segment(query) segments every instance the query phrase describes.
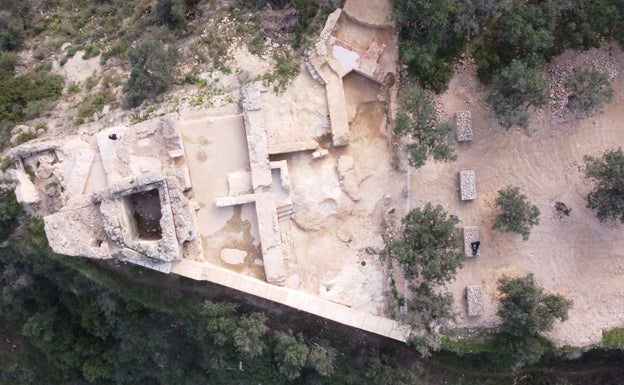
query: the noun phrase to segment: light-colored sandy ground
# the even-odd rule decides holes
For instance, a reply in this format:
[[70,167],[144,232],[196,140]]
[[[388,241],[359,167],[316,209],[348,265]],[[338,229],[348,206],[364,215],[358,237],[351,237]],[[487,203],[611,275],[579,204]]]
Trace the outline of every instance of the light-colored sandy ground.
[[[580,346],[599,342],[602,330],[624,325],[624,226],[615,222],[600,223],[593,212],[585,207],[585,198],[591,188],[582,171],[584,155],[600,156],[604,151],[624,145],[624,112],[622,105],[624,98],[623,53],[618,49],[611,49],[613,55],[608,57],[616,66],[620,75],[616,77],[613,84],[616,94],[612,102],[604,108],[604,113],[566,123],[555,123],[548,106],[533,115],[529,136],[519,130],[505,131],[496,124],[483,101],[484,89],[476,80],[474,65],[458,70],[447,92],[438,98],[448,116],[459,110],[471,110],[473,119],[474,141],[457,146],[458,162],[443,164],[431,162],[412,173],[412,207],[422,206],[427,201],[442,204],[449,213],[458,215],[461,219],[460,226],[480,226],[481,256],[468,260],[448,289],[454,294],[458,325],[470,327],[496,324],[497,279],[502,275],[517,276],[533,272],[538,283],[548,291],[563,294],[574,301],[569,320],[556,326],[548,335],[559,345],[569,344]],[[494,204],[497,191],[509,185],[517,186],[541,210],[540,225],[534,228],[528,241],[523,241],[520,235],[495,231],[491,229],[496,212]],[[483,316],[472,318],[466,316],[464,293],[466,285],[484,285],[485,308]],[[477,200],[461,203],[458,196],[458,171],[476,169]],[[580,55],[567,54],[552,63],[571,60],[575,63],[586,62],[600,53],[591,51]],[[557,215],[553,205],[560,200],[572,209],[569,218]]]
[[[402,175],[392,170],[384,106],[378,99],[382,90],[372,82],[358,75],[349,75],[344,81],[350,120],[351,144],[342,148],[331,148],[324,89],[312,80],[308,72],[302,72],[281,96],[265,93],[265,118],[272,131],[277,130],[275,141],[319,140],[320,146],[329,150],[329,156],[313,161],[310,151],[271,157],[272,160],[287,159],[291,181],[294,214],[292,222],[280,222],[286,247],[285,258],[290,278],[287,285],[374,314],[386,314],[386,286],[384,263],[378,257],[383,248],[381,217],[394,201],[401,200],[401,188],[393,195],[387,191],[388,181],[395,177],[394,185],[404,184]],[[243,122],[236,109],[197,114],[194,119],[182,119],[178,125],[184,141],[192,180],[194,198],[199,204],[198,218],[205,254],[205,260],[259,278],[263,279],[254,206],[250,204],[235,208],[217,208],[214,203],[215,198],[228,195],[227,173],[249,169]],[[342,191],[336,170],[337,160],[343,155],[352,156],[355,160],[361,199],[355,203]],[[219,257],[223,248],[233,248],[249,252],[243,264],[228,264]]]
[[[343,149],[331,148],[324,89],[303,72],[282,95],[266,95],[266,119],[273,126],[271,142],[317,139],[330,153],[325,159],[313,160],[308,152],[286,156],[293,184],[294,220],[282,225],[285,243],[293,245],[286,253],[287,269],[296,279],[287,281],[288,286],[376,314],[387,314],[387,276],[377,254],[384,246],[381,237],[383,213],[395,208],[397,218],[404,214],[407,206],[414,208],[429,202],[442,204],[448,212],[460,216],[460,226],[480,226],[481,256],[468,260],[448,288],[454,295],[458,327],[496,326],[496,280],[504,274],[516,276],[532,272],[546,290],[563,294],[575,301],[568,321],[558,324],[548,336],[558,344],[587,345],[600,340],[602,330],[624,325],[624,226],[614,223],[600,223],[591,210],[585,208],[585,197],[592,187],[582,176],[583,154],[598,156],[608,149],[624,145],[624,55],[615,47],[610,58],[620,74],[614,81],[615,97],[602,114],[561,124],[548,107],[533,114],[530,137],[520,130],[504,131],[492,118],[483,99],[485,89],[476,81],[474,65],[459,68],[447,92],[437,99],[448,116],[463,109],[473,112],[474,141],[457,146],[458,161],[450,164],[428,163],[419,170],[411,169],[410,201],[405,200],[407,175],[393,170],[383,103],[377,102],[379,90],[362,78],[350,76],[344,82],[349,112],[351,144]],[[262,279],[263,275],[254,204],[217,209],[213,200],[228,193],[227,172],[249,171],[244,128],[238,107],[207,111],[205,105],[188,107],[189,94],[199,92],[191,85],[172,92],[171,98],[181,100],[179,128],[184,140],[193,186],[194,199],[199,203],[198,220],[207,261]],[[516,185],[542,210],[541,221],[525,243],[519,235],[491,231],[496,192],[508,185]],[[241,47],[233,53],[235,71],[229,75],[215,75],[211,79],[222,91],[212,101],[216,107],[239,99],[240,81],[259,77],[272,66]],[[341,155],[353,156],[358,175],[361,200],[354,203],[340,188],[335,164]],[[84,62],[78,54],[57,70],[68,80],[82,84],[97,69],[97,58]],[[485,289],[485,315],[474,318],[466,317],[464,294],[466,285],[480,285]],[[477,176],[477,200],[470,202],[459,202],[458,171],[474,168]],[[375,33],[354,24],[347,28],[341,23],[335,33],[362,49]],[[133,112],[114,112],[99,122],[80,126],[79,132],[91,132],[118,123],[131,124]],[[229,264],[219,257],[223,249],[245,250],[247,256],[242,264]],[[553,63],[586,62],[610,50],[576,55],[568,53]],[[374,8],[360,7],[371,24],[386,24]],[[58,134],[64,120],[73,121],[73,115],[50,122],[47,137]],[[569,218],[557,216],[553,208],[557,200],[572,208]],[[357,3],[350,0],[345,9]],[[396,281],[401,292],[404,283]]]

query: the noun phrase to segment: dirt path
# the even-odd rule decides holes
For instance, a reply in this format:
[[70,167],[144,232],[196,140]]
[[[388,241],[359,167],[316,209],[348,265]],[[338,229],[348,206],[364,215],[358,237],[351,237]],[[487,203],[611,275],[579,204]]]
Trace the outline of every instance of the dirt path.
[[[602,114],[568,123],[555,123],[548,107],[534,114],[529,136],[519,130],[504,131],[496,124],[483,101],[484,91],[475,78],[475,66],[466,66],[454,77],[447,92],[439,98],[448,115],[461,110],[471,110],[473,119],[474,141],[457,146],[458,161],[450,164],[429,163],[421,169],[412,172],[412,207],[422,206],[427,201],[441,204],[451,213],[460,216],[460,226],[480,226],[481,256],[467,261],[449,288],[456,298],[454,308],[458,314],[457,325],[462,326],[492,325],[496,323],[496,280],[504,274],[515,276],[533,272],[539,284],[549,291],[563,294],[575,301],[567,322],[557,325],[549,335],[557,344],[585,345],[600,341],[602,330],[624,325],[624,226],[614,223],[600,223],[593,212],[585,207],[585,198],[592,186],[583,178],[583,155],[598,156],[608,149],[624,145],[624,111],[621,107],[624,97],[624,80],[622,74],[614,80],[615,97]],[[517,186],[541,210],[540,225],[534,228],[528,241],[522,241],[521,236],[490,230],[495,216],[494,202],[497,191],[509,185]],[[482,317],[468,318],[465,311],[464,289],[466,285],[483,285],[485,300],[485,313]],[[460,203],[457,188],[457,172],[470,169],[477,170],[477,200]],[[554,208],[555,201],[561,201],[573,209],[569,217],[557,215]],[[624,55],[617,49],[611,58],[621,74],[623,69]],[[583,55],[596,55],[591,52]]]

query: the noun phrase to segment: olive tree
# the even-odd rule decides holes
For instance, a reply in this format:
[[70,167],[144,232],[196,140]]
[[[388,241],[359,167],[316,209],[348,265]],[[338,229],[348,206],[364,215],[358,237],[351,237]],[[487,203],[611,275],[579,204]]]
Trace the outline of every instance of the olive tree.
[[568,316],[568,312],[573,302],[560,295],[548,294],[536,283],[532,273],[524,277],[514,278],[504,276],[498,280],[498,289],[502,295],[500,299],[497,314],[502,320],[501,329],[505,332],[517,337],[528,336],[551,330],[555,320],[565,321]]
[[506,128],[514,126],[518,126],[527,129],[529,121],[529,115],[528,108],[532,106],[537,107],[543,106],[547,102],[546,89],[547,82],[542,75],[540,68],[529,67],[526,62],[514,59],[509,65],[501,70],[499,74],[494,77],[492,89],[486,97],[487,102],[491,104],[495,113],[497,116],[501,125]]
[[277,331],[274,336],[277,342],[274,350],[279,370],[288,380],[294,380],[300,377],[301,371],[304,367],[308,356],[308,348],[301,334],[293,336],[291,332],[286,333]]
[[624,154],[621,148],[617,148],[619,149],[606,151],[600,158],[595,158],[587,155],[584,157],[586,177],[594,181],[595,185],[594,189],[587,195],[587,207],[596,210],[596,214],[600,221],[604,221],[608,219],[618,219],[624,224]]
[[407,85],[400,90],[400,109],[396,116],[395,133],[399,136],[409,136],[412,142],[407,147],[409,154],[409,165],[416,167],[422,167],[428,158],[432,158],[437,161],[453,161],[457,158],[453,149],[449,144],[452,139],[452,128],[450,124],[438,120],[435,108],[428,98],[425,90],[417,85]]
[[545,342],[539,334],[552,329],[555,320],[565,321],[568,317],[568,312],[573,303],[561,295],[547,294],[535,281],[533,274],[528,274],[527,276],[515,278],[504,276],[498,280],[498,289],[501,294],[497,314],[501,319],[501,333],[498,337],[493,357],[499,364],[520,366],[537,362],[545,351]]
[[567,107],[574,112],[581,113],[586,113],[599,108],[613,98],[614,92],[609,82],[608,74],[591,68],[585,68],[573,73],[566,81],[566,88],[569,92]]
[[539,224],[539,219],[540,211],[538,207],[531,204],[526,196],[520,193],[518,187],[513,187],[509,186],[502,190],[498,191],[498,196],[495,201],[495,206],[502,210],[496,217],[493,226],[494,229],[505,231],[515,232],[521,234],[524,240],[528,240],[532,226]]
[[392,241],[389,246],[390,255],[403,265],[405,278],[411,279],[420,277],[425,281],[431,283],[442,283],[451,279],[454,275],[456,270],[462,266],[465,256],[459,249],[462,243],[460,231],[456,226],[456,221],[447,214],[440,205],[434,207],[431,203],[427,203],[424,208],[417,208],[410,211],[403,219],[403,231],[401,237]]
[[173,71],[178,55],[176,49],[172,47],[165,47],[162,42],[152,37],[149,37],[141,41],[128,51],[128,56],[130,60],[132,67],[129,78],[124,87],[125,98],[125,102],[128,107],[136,107],[148,98],[156,96],[165,91],[174,81]]

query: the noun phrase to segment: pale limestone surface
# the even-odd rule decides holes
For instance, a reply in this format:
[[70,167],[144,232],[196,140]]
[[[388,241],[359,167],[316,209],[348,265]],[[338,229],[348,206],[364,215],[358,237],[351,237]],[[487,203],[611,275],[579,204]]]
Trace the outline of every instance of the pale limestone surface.
[[351,156],[344,155],[339,158],[336,168],[342,190],[355,202],[360,201],[359,184],[359,179],[356,170],[354,160]]
[[[340,10],[331,15],[317,48],[323,54],[335,52],[362,58],[351,63],[331,57],[321,58],[322,70],[308,63],[310,73],[302,73],[282,97],[268,93],[259,82],[242,86],[242,105],[223,109],[213,115],[200,114],[192,120],[157,119],[130,126],[112,126],[74,147],[74,151],[62,151],[60,143],[34,144],[15,156],[30,165],[37,164],[33,191],[50,196],[43,201],[51,211],[45,218],[46,233],[55,252],[96,258],[117,258],[167,273],[171,271],[194,279],[208,280],[272,300],[330,319],[405,342],[411,329],[383,316],[387,313],[385,268],[379,257],[385,247],[378,218],[389,207],[390,198],[375,181],[378,175],[387,176],[391,165],[386,153],[389,132],[382,114],[380,81],[374,79],[383,67],[386,44],[375,39],[362,48],[358,42],[352,44],[343,30],[339,39],[335,29],[340,22]],[[375,84],[360,95],[350,79],[345,80],[352,87],[346,91],[342,80],[354,69]],[[151,220],[149,230],[159,230],[153,238],[140,232],[142,220]],[[72,195],[63,195],[43,181],[57,183]],[[157,215],[140,217],[149,207],[157,207]],[[359,22],[350,20],[349,29]]]

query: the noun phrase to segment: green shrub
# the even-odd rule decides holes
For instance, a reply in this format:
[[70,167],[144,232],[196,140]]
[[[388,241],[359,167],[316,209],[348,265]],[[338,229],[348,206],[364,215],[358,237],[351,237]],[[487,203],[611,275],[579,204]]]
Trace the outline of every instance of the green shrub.
[[[0,51],[0,78],[6,76],[12,76],[15,67],[18,63],[18,58],[16,54],[12,52]],[[4,72],[8,75],[1,75],[2,72]]]
[[299,72],[300,68],[300,63],[295,58],[295,57],[287,53],[274,52],[273,57],[275,64],[274,71],[264,74],[263,79],[266,84],[273,84],[273,91],[276,93],[282,93]]
[[173,47],[165,47],[162,43],[151,36],[137,43],[135,47],[131,48],[128,53],[132,67],[129,78],[124,87],[125,97],[125,105],[131,108],[137,106],[150,97],[154,97],[165,91],[174,81],[173,71],[178,57],[177,50]]
[[98,56],[101,52],[101,51],[97,46],[93,44],[88,44],[84,49],[84,53],[82,57],[83,60],[87,60],[94,57]]
[[0,242],[4,242],[11,233],[15,230],[15,226],[23,212],[22,206],[17,202],[14,191],[10,190],[0,191]]
[[20,133],[17,137],[17,144],[21,144],[29,141],[38,137],[37,131],[33,130],[34,131],[29,131]]
[[67,92],[70,93],[79,93],[80,91],[80,87],[77,83],[73,82],[71,82],[67,87]]
[[608,75],[592,68],[585,68],[573,73],[567,80],[565,85],[569,93],[567,107],[571,110],[578,113],[584,114],[597,109],[612,100],[614,93],[613,89],[610,85]]
[[532,204],[525,195],[520,193],[518,187],[513,187],[509,186],[505,189],[498,191],[498,195],[495,201],[495,206],[502,211],[496,217],[493,226],[494,229],[498,229],[504,231],[520,233],[524,241],[528,240],[532,226],[539,224],[540,211],[538,207]]
[[14,76],[5,76],[0,83],[0,121],[18,122],[24,119],[30,119],[38,117],[41,112],[51,101],[55,100],[61,95],[63,88],[62,80],[61,76],[42,71],[38,71],[35,75]]
[[624,224],[624,153],[621,148],[606,151],[601,157],[597,158],[587,155],[584,157],[585,167],[585,176],[593,181],[595,185],[593,189],[587,196],[587,207],[596,210],[596,215],[601,222],[608,219],[619,220]]
[[26,35],[24,25],[24,21],[20,15],[4,10],[0,10],[0,50],[12,51],[16,50],[21,46],[22,42]]
[[540,68],[532,67],[523,61],[513,59],[511,63],[496,75],[491,90],[486,97],[487,102],[491,104],[498,119],[501,125],[506,128],[517,126],[527,129],[529,122],[529,117],[528,108],[531,106],[540,107],[547,103],[546,88],[546,81],[542,75]]
[[93,117],[94,114],[101,111],[110,98],[110,94],[104,90],[99,93],[85,97],[78,108],[77,121],[78,124],[82,124],[87,120]]
[[612,329],[603,331],[603,343],[606,347],[613,348],[617,348],[619,349],[624,348],[624,328],[614,328]]
[[450,144],[452,140],[452,126],[446,122],[439,122],[433,105],[428,98],[425,90],[417,85],[407,85],[400,89],[400,105],[395,124],[395,133],[399,136],[410,136],[413,142],[407,146],[409,153],[409,164],[417,168],[423,166],[430,156],[437,161],[456,161],[456,155]]

